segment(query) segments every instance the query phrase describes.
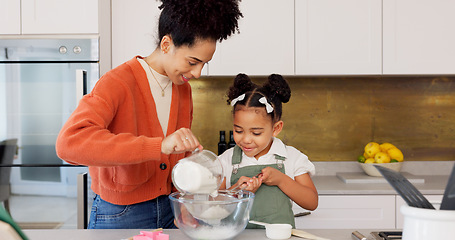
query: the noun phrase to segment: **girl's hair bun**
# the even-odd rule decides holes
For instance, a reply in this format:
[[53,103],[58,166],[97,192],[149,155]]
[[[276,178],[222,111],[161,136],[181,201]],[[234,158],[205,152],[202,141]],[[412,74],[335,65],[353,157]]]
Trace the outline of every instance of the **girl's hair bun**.
[[[234,80],[233,85],[229,89],[227,94],[228,98],[227,103],[229,104],[236,98],[243,94],[246,94],[242,99],[236,102],[233,112],[235,113],[237,105],[242,105],[248,107],[266,107],[267,114],[271,116],[271,119],[275,122],[280,120],[282,115],[282,103],[286,103],[289,101],[291,94],[290,88],[286,80],[280,74],[273,74],[269,76],[267,81],[260,87],[252,82],[250,78],[245,74],[238,74]],[[266,104],[260,100],[265,96],[268,102],[273,106],[273,111],[269,111]]]
[[272,74],[268,77],[268,81],[263,85],[263,89],[261,89],[268,97],[273,103],[277,100],[282,101],[280,102],[286,103],[290,100],[291,94],[291,90],[288,84],[288,83],[281,75],[277,74]]
[[232,86],[229,88],[228,93],[228,99],[227,101],[229,105],[231,101],[231,100],[246,92],[254,90],[257,86],[257,85],[253,83],[249,77],[246,74],[240,73],[235,78]]

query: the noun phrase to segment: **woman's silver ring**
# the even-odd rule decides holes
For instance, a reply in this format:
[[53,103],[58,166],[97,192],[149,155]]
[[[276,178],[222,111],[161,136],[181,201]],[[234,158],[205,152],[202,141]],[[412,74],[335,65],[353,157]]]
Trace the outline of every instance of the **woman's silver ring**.
[[188,140],[188,137],[185,137],[185,140]]

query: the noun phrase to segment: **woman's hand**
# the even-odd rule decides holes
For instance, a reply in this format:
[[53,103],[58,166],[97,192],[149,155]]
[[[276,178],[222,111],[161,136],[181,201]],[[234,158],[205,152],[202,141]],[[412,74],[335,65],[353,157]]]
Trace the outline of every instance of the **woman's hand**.
[[276,169],[272,167],[267,167],[263,169],[262,170],[262,182],[267,185],[272,186],[278,186],[284,175],[285,174]]
[[176,131],[163,139],[161,147],[161,152],[165,154],[175,154],[182,153],[195,150],[196,148],[203,149],[199,142],[190,129],[186,128],[181,128]]

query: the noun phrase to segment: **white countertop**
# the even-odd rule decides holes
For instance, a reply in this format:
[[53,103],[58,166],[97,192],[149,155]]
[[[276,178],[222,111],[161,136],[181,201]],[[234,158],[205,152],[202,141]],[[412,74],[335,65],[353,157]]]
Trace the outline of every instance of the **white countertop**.
[[[117,240],[128,239],[128,238],[138,234],[143,230],[133,229],[124,229],[120,230],[116,229],[94,230],[76,229],[58,229],[56,230],[24,230],[25,234],[29,237],[30,240],[49,240],[53,239],[72,240]],[[320,237],[335,240],[352,240],[351,233],[357,229],[328,229],[306,230],[305,231]],[[265,235],[265,230],[253,229],[246,229],[234,239],[237,240],[264,240],[268,239]],[[190,239],[177,229],[166,229],[162,232],[169,235],[171,240]],[[370,232],[380,230],[369,230],[363,229],[358,231],[367,237],[370,236]],[[289,239],[304,239],[294,236]]]
[[[372,184],[366,183],[345,183],[336,176],[314,176],[313,180],[317,190],[320,195],[395,195],[398,193],[387,183],[376,183]],[[448,180],[449,176],[419,176],[425,179],[425,183],[414,183],[413,185],[423,193],[421,194],[436,195],[443,194]]]
[[[319,194],[322,195],[397,195],[396,191],[387,183],[345,183],[335,175],[339,172],[363,172],[363,170],[359,167],[357,162],[353,161],[351,162],[314,162],[316,169],[316,175],[312,177]],[[443,195],[449,176],[453,167],[454,161],[444,161],[442,162],[404,162],[403,167],[401,171],[413,174],[424,179],[424,183],[414,183],[412,184],[424,194],[433,195]]]

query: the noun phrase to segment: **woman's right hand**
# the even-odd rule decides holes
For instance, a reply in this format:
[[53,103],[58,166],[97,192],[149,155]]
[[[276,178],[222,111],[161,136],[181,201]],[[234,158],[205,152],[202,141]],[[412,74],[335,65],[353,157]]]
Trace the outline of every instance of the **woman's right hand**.
[[161,147],[161,152],[165,154],[177,154],[195,150],[196,148],[203,149],[196,137],[191,131],[190,129],[186,128],[181,128],[176,131],[163,139]]

